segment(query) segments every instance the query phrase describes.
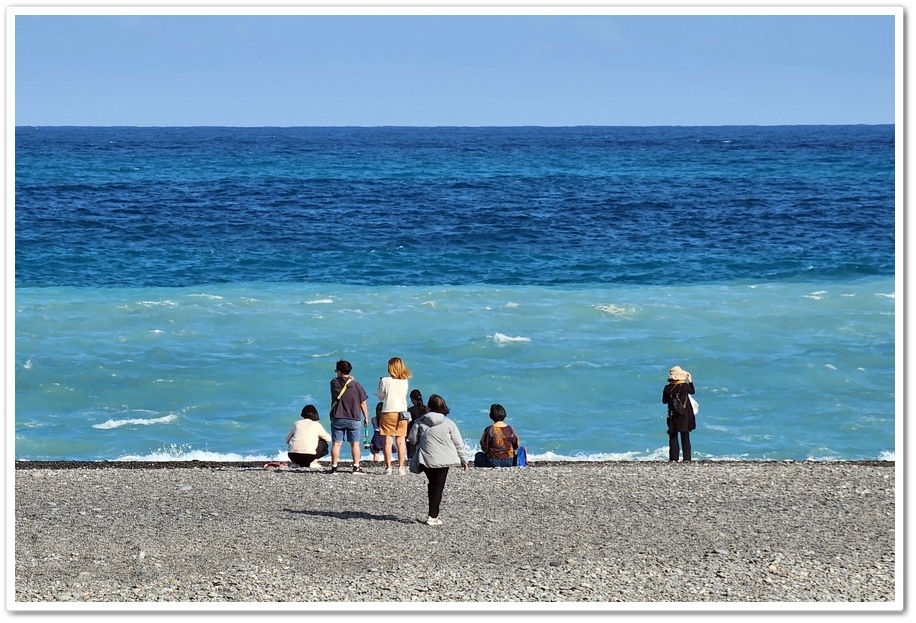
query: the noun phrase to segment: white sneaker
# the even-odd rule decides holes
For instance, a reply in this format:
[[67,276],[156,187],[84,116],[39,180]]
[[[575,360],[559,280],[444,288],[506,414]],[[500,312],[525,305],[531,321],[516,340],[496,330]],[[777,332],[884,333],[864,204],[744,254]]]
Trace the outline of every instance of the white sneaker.
[[406,475],[407,473],[407,471],[405,467],[400,467],[398,471],[399,475],[402,476]]
[[426,524],[432,526],[442,525],[443,522],[438,518],[427,517]]
[[384,471],[384,475],[392,475],[392,469],[391,467],[387,467]]

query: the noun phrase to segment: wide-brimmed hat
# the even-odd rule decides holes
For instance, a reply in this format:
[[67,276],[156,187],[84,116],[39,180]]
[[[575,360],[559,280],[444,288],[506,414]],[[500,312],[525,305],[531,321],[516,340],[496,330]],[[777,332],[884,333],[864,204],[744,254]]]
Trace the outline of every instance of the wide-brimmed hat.
[[689,374],[688,372],[684,370],[679,366],[674,366],[669,370],[668,379],[670,381],[682,381],[686,380]]

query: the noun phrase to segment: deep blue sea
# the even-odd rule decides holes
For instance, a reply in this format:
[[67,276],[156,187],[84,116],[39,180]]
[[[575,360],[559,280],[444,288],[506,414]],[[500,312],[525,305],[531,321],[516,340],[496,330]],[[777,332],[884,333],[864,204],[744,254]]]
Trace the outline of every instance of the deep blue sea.
[[286,460],[284,437],[307,402],[326,414],[335,361],[347,358],[375,404],[374,391],[390,357],[399,355],[413,372],[410,387],[444,396],[471,452],[475,451],[492,402],[504,405],[532,460],[666,460],[665,407],[660,402],[668,368],[676,364],[693,372],[700,409],[692,447],[698,460],[894,460],[896,452],[898,304],[894,125],[879,126],[256,128],[17,127],[15,138],[15,458],[29,460]]

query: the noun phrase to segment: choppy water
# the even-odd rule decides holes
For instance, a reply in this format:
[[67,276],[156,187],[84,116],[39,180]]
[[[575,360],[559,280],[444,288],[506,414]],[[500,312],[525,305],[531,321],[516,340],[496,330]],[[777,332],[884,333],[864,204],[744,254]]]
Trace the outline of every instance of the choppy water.
[[667,457],[661,388],[671,364],[692,370],[701,407],[693,450],[698,459],[883,459],[895,457],[895,333],[899,316],[895,267],[894,128],[890,126],[615,128],[16,128],[15,453],[22,460],[285,458],[284,436],[306,401],[326,411],[335,360],[347,358],[371,395],[389,357],[401,356],[415,374],[410,386],[445,396],[471,451],[475,448],[491,402],[503,403],[534,460],[555,458],[648,460]]

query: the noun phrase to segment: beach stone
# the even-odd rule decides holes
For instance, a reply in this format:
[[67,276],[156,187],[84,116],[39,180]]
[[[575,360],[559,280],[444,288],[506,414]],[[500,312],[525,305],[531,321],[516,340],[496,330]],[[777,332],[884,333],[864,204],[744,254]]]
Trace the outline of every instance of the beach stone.
[[[542,464],[524,469],[450,471],[442,504],[443,525],[432,528],[416,521],[427,513],[425,477],[386,478],[370,471],[360,476],[237,466],[28,466],[15,472],[15,611],[17,603],[237,602],[298,604],[304,601],[339,604],[365,602],[441,603],[476,602],[644,603],[691,602],[808,602],[892,605],[898,600],[893,463],[714,462],[679,472],[674,484],[666,462]],[[348,547],[336,546],[340,534],[348,535]]]

